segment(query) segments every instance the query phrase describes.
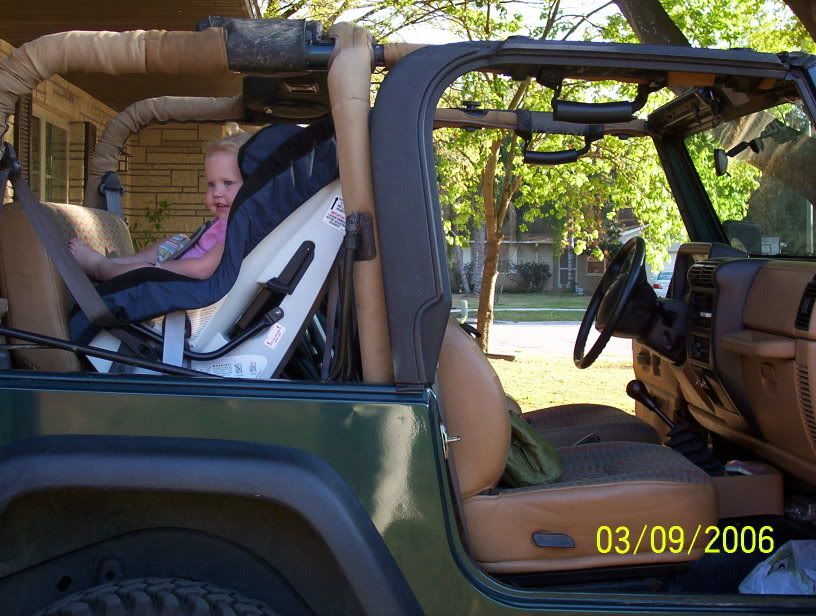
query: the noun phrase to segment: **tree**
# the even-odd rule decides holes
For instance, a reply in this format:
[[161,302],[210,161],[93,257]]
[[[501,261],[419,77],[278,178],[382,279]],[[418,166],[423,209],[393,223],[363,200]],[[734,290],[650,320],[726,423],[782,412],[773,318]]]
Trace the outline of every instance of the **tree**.
[[816,7],[812,0],[784,0],[799,20],[812,39],[816,39]]
[[[568,218],[574,233],[577,229],[579,250],[590,241],[598,242],[598,226],[596,216],[586,204],[595,203],[596,194],[591,188],[592,182],[586,184],[585,203],[573,208],[580,190],[563,190],[559,196],[571,196],[560,201],[546,186],[556,176],[562,180],[568,175],[562,171],[549,174],[544,170],[523,165],[522,160],[524,147],[555,150],[579,146],[575,139],[558,136],[537,136],[530,144],[524,144],[517,135],[500,131],[457,132],[437,137],[437,155],[442,200],[459,224],[466,220],[484,224],[485,232],[484,266],[481,277],[478,323],[483,349],[489,344],[500,250],[507,216],[513,204],[526,206],[525,220],[548,216],[554,220],[559,231],[565,229]],[[572,37],[577,28],[606,5],[599,6],[585,14],[569,15],[562,10],[560,0],[541,3],[541,21],[525,29],[523,16],[509,12],[508,3],[495,3],[451,5],[440,8],[439,17],[448,20],[450,26],[467,39],[501,39],[513,34],[525,33],[546,39]],[[444,96],[443,105],[460,106],[464,100],[480,101],[486,108],[513,110],[521,108],[549,110],[552,91],[532,83],[530,79],[518,82],[490,73],[474,73],[462,77]],[[574,93],[578,86],[565,87],[565,94]],[[599,181],[602,175],[593,170],[592,177]]]

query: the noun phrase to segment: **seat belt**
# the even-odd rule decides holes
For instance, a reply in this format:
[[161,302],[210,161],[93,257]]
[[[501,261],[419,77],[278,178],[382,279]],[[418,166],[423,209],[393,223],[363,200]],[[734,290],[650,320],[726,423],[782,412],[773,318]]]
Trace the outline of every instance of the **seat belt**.
[[21,204],[25,214],[35,232],[77,303],[90,322],[101,328],[113,328],[122,325],[106,305],[90,280],[69,251],[54,227],[52,220],[44,211],[44,207],[34,196],[28,184],[22,177],[14,148],[5,142],[4,167],[4,177],[10,176],[15,195]]
[[124,190],[120,179],[116,171],[107,171],[103,176],[97,191],[102,195],[105,209],[120,218],[124,218],[122,203],[122,197]]

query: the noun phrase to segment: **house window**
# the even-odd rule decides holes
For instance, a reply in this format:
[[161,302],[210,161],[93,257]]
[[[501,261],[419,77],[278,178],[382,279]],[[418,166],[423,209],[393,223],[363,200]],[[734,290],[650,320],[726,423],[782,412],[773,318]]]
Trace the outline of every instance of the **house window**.
[[588,256],[586,263],[586,273],[589,275],[602,275],[606,270],[606,259],[598,259],[592,256]]
[[68,168],[69,134],[66,126],[35,113],[32,117],[31,130],[31,187],[35,196],[42,201],[63,203],[67,202],[68,192]]

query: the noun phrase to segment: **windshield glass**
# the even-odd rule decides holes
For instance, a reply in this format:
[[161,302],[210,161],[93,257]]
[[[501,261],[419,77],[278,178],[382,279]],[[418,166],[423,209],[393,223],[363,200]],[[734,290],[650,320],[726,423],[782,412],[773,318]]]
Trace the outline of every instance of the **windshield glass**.
[[723,124],[687,139],[686,145],[719,219],[732,245],[752,254],[763,255],[797,255],[814,256],[814,204],[816,200],[816,172],[809,161],[816,160],[816,145],[811,124],[800,102],[782,104]]

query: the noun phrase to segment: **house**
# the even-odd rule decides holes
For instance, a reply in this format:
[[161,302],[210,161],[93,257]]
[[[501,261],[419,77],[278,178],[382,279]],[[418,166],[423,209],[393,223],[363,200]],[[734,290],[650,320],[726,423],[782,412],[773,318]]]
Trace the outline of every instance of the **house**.
[[[132,75],[113,77],[91,74],[73,74],[50,79],[18,103],[6,141],[13,143],[35,195],[45,201],[82,203],[88,165],[97,139],[110,119],[131,103],[147,98],[166,95],[189,96],[233,96],[241,92],[241,79],[232,73],[215,76],[180,76]],[[119,173],[124,187],[123,208],[135,240],[145,241],[150,234],[149,214],[156,215],[161,202],[171,203],[163,219],[162,235],[191,231],[209,218],[203,199],[205,188],[202,146],[223,133],[221,125],[188,123],[157,125],[143,130],[129,140],[120,159]],[[58,0],[27,0],[3,11],[4,17],[0,24],[0,57],[5,57],[17,46],[46,34],[70,30],[106,30],[121,31],[139,29],[192,30],[200,19],[212,14],[233,17],[261,17],[257,0],[170,0],[146,3],[120,3],[107,0],[84,0],[80,4]]]
[[[554,291],[570,288],[571,269],[576,291],[592,294],[606,270],[607,260],[598,259],[587,251],[579,255],[571,254],[569,247],[557,246],[550,232],[546,230],[546,225],[536,224],[530,226],[533,230],[513,234],[508,229],[507,236],[511,238],[503,241],[500,249],[498,291],[512,290],[518,287],[519,280],[513,273],[513,264],[526,262],[545,263],[549,266],[552,275],[543,290]],[[484,238],[477,235],[462,249],[461,260],[463,268],[473,261],[474,280],[479,280],[481,269],[480,261],[484,252]],[[630,210],[622,210],[622,215],[618,217],[620,232],[620,242],[624,243],[639,233],[644,228],[631,214]],[[673,246],[674,252],[670,251],[672,265],[677,246]]]

